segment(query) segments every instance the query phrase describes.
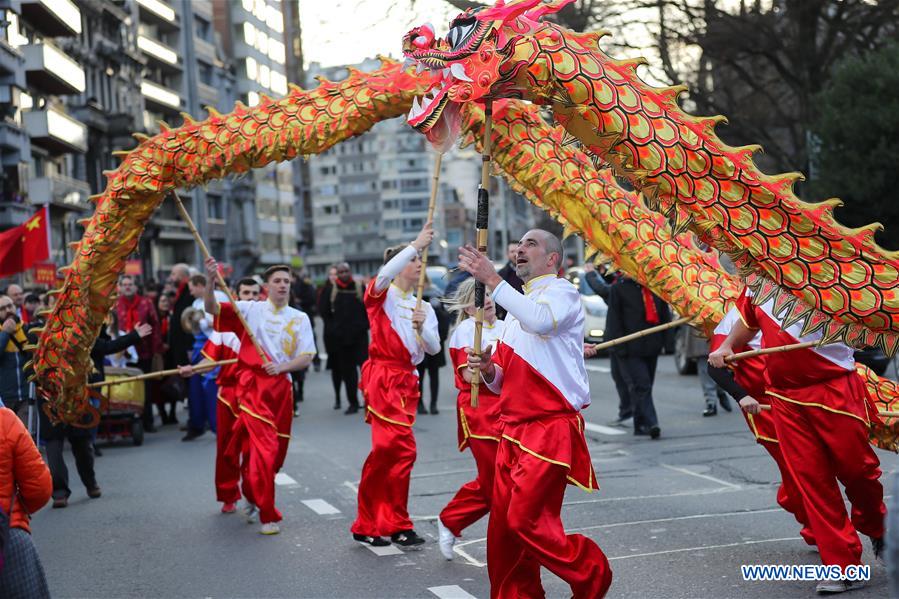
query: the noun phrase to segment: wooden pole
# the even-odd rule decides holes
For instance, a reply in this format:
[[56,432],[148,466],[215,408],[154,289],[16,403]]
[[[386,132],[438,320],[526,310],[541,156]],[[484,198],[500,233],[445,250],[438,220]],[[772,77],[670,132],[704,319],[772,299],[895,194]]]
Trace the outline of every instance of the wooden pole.
[[[439,153],[435,156],[434,173],[432,179],[432,184],[431,193],[429,201],[427,222],[433,224],[433,221],[439,184],[441,166],[443,154]],[[426,270],[429,248],[429,246],[423,249],[421,256],[422,265],[417,286],[416,301],[416,310],[421,309],[425,281],[426,279]]]
[[626,343],[636,339],[644,337],[676,327],[689,322],[691,317],[683,317],[676,320],[649,328],[612,340],[594,345],[593,348],[598,351]]
[[[88,388],[97,388],[159,378],[180,374],[179,369],[172,369],[143,374],[121,379],[108,380],[92,383],[87,385]],[[199,373],[211,370],[217,367],[236,363],[238,360],[235,358],[226,360],[201,363],[194,367],[194,372]]]
[[[244,315],[237,307],[237,302],[227,285],[221,273],[216,272],[217,282],[227,296],[233,307],[236,314],[258,354],[264,366],[269,362],[266,355],[245,319]],[[194,237],[205,259],[208,259],[212,257],[190,216],[177,193],[173,192],[173,196],[177,207],[187,225]]]
[[[485,126],[483,142],[481,183],[478,192],[478,196],[476,220],[476,234],[477,248],[480,253],[486,255],[488,247],[489,229],[489,196],[490,168],[492,145],[492,101],[488,98],[485,102]],[[476,281],[475,286],[475,328],[473,349],[476,355],[481,356],[482,332],[483,328],[485,296],[486,290],[483,283]],[[473,376],[471,384],[471,407],[478,407],[480,376],[479,372]]]
[[730,363],[748,358],[776,353],[786,352],[820,346],[819,342],[803,342],[799,343],[775,347],[747,351],[734,354],[725,358],[725,363]]

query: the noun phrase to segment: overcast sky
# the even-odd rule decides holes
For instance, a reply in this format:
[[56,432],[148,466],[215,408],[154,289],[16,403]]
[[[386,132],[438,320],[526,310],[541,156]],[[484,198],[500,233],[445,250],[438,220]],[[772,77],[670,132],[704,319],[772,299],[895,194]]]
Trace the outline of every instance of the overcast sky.
[[307,63],[318,62],[325,66],[352,64],[380,53],[397,58],[401,57],[400,45],[403,35],[413,27],[431,21],[440,37],[445,34],[449,20],[460,12],[441,0],[415,0],[412,8],[413,0],[299,0],[303,42],[304,57]]

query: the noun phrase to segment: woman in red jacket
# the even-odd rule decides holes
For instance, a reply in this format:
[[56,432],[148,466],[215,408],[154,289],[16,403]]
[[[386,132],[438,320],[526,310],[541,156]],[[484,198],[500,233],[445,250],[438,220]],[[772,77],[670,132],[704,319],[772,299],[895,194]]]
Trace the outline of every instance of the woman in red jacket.
[[0,573],[0,596],[9,599],[41,599],[50,597],[44,572],[36,549],[31,538],[29,526],[30,514],[37,512],[48,502],[52,493],[51,475],[39,452],[24,426],[15,414],[7,408],[0,408],[0,508],[8,515],[12,503],[13,509],[10,518],[9,538],[5,550],[5,562]]

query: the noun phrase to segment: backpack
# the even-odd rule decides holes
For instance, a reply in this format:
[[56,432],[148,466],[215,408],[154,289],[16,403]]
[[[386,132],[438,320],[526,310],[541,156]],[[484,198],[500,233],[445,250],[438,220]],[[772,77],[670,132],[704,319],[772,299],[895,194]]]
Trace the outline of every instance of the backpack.
[[15,503],[15,497],[17,493],[14,487],[14,491],[11,500],[8,514],[1,509],[0,510],[0,572],[3,571],[5,564],[5,557],[9,542],[10,526]]

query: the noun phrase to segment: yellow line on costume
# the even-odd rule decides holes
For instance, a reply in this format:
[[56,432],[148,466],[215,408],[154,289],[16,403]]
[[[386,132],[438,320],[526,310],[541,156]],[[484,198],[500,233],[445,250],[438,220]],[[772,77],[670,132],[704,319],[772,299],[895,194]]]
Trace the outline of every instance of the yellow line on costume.
[[811,402],[803,402],[786,397],[770,391],[767,391],[768,394],[784,401],[798,405],[817,407],[830,412],[843,415],[857,419],[867,426],[870,426],[870,422],[866,421],[858,415],[847,412],[826,406],[822,404]]
[[384,416],[380,414],[369,406],[365,408],[375,416],[384,421],[398,425],[412,428],[413,424],[404,423],[393,420]]
[[276,424],[272,421],[254,412],[242,405],[241,405],[239,409],[253,417],[270,425],[275,429],[276,435],[280,437],[285,438],[292,439],[291,435],[282,433],[279,432]]
[[233,406],[227,401],[222,397],[222,390],[220,386],[217,393],[217,400],[227,406],[234,417],[237,418],[238,414]]

